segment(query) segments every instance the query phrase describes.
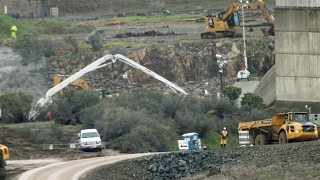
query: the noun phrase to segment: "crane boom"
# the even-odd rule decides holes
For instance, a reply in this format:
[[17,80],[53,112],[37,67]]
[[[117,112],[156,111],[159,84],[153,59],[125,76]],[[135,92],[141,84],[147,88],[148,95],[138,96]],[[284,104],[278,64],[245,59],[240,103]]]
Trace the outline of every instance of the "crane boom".
[[131,66],[136,68],[153,77],[164,83],[171,88],[174,92],[178,94],[176,91],[177,89],[181,94],[186,95],[188,95],[182,88],[173,83],[161,76],[145,67],[139,64],[124,56],[120,54],[115,55],[116,58],[114,59],[119,60]]
[[[39,113],[35,110],[38,106],[42,107],[51,103],[52,103],[52,99],[51,97],[70,84],[74,81],[81,77],[85,74],[92,71],[99,69],[108,65],[114,63],[118,60],[131,66],[155,78],[164,83],[168,86],[176,93],[180,95],[184,95],[184,96],[188,95],[182,88],[173,83],[161,76],[147,68],[122,55],[121,54],[118,54],[114,55],[106,55],[92,63],[76,73],[72,75],[60,83],[48,90],[45,97],[40,99],[35,106],[35,108],[30,111],[29,115],[29,119],[32,119]],[[177,93],[178,90],[181,94]]]

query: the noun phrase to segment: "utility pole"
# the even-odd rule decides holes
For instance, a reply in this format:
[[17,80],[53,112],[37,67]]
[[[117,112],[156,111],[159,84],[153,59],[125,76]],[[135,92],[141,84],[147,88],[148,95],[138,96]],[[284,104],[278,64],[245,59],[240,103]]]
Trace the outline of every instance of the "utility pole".
[[227,59],[225,54],[216,54],[217,62],[218,65],[220,69],[219,71],[220,77],[220,92],[221,94],[224,87],[223,86],[223,69],[225,64],[227,64],[227,60],[226,62]]

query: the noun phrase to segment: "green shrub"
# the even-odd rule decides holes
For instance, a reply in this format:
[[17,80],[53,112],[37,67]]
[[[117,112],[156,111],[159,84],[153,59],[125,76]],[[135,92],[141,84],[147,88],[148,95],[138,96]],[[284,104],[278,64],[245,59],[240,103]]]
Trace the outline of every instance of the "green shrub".
[[64,95],[48,107],[48,111],[50,110],[53,118],[56,123],[67,124],[74,124],[81,123],[80,116],[80,111],[86,109],[84,108],[92,106],[96,104],[100,101],[99,97],[90,90],[66,90],[65,92],[64,90]]
[[44,39],[46,40],[42,40],[41,43],[42,43],[45,50],[45,52],[44,56],[46,57],[50,57],[55,55],[54,51],[53,50],[53,41],[52,41],[48,39]]
[[127,50],[120,46],[115,46],[111,47],[108,51],[108,53],[114,55],[119,54],[123,54],[121,55],[127,56]]
[[[112,123],[108,123],[105,130],[107,138],[108,137],[112,139],[109,139],[111,147],[125,151],[129,150],[135,153],[143,152],[166,151],[170,150],[169,146],[173,140],[173,133],[171,133],[170,129],[162,124],[163,123],[165,124],[164,120],[160,121],[160,119],[155,117],[150,118],[141,113],[135,112],[131,112],[131,119],[125,118],[128,115],[130,115],[130,113],[124,116],[119,115]],[[125,127],[121,129],[120,125]]]
[[103,45],[100,40],[96,35],[90,35],[89,38],[89,42],[92,47],[93,50],[95,51],[99,51],[103,46]]
[[195,113],[188,110],[184,111],[178,111],[176,116],[175,119],[176,120],[175,125],[176,131],[180,134],[182,134],[194,132],[198,133],[200,136],[205,134],[211,129],[212,129],[214,123],[213,122],[213,118],[211,118],[205,115],[206,114]]
[[32,139],[35,143],[44,144],[59,144],[60,142],[60,140],[63,134],[63,130],[56,124],[54,123],[52,124],[47,126],[41,129],[38,129],[32,132]]
[[32,95],[26,94],[22,92],[13,92],[15,93],[11,93],[5,94],[0,96],[0,102],[2,113],[2,120],[0,121],[7,123],[19,123],[28,121],[28,117],[32,102]]
[[229,100],[234,101],[235,101],[240,97],[241,93],[241,88],[233,86],[229,86],[225,87],[222,91],[222,92],[225,96],[229,98]]
[[251,93],[249,92],[245,94],[244,95],[241,99],[242,99],[241,104],[242,105],[247,105],[255,108],[262,109],[266,108],[266,105],[265,105],[262,97],[257,94]]
[[217,101],[214,108],[216,116],[220,118],[224,118],[226,116],[233,116],[231,115],[238,112],[238,108],[237,107],[234,103],[229,101],[230,100],[222,99],[219,101]]
[[35,34],[22,34],[17,37],[17,39],[13,45],[13,52],[14,52],[22,56],[23,58],[24,63],[34,62],[38,62],[45,54],[46,51],[42,44],[39,40],[37,35]]
[[78,52],[78,44],[76,40],[73,36],[66,36],[68,37],[64,37],[65,44],[66,43],[72,46],[73,46],[74,50],[74,53],[77,54]]

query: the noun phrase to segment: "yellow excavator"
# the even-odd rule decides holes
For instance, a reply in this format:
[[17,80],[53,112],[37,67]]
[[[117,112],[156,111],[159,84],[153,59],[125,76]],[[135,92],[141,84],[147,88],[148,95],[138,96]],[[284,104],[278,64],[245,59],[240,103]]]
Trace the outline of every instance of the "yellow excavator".
[[260,10],[265,18],[271,26],[271,27],[268,32],[266,32],[263,28],[262,30],[265,36],[267,35],[266,33],[268,33],[268,35],[272,36],[274,35],[274,20],[273,16],[272,16],[262,0],[255,0],[255,2],[253,3],[248,3],[243,5],[242,3],[233,3],[229,5],[225,8],[223,12],[219,13],[216,17],[216,15],[209,15],[205,17],[205,21],[206,31],[205,33],[201,33],[201,39],[212,39],[216,38],[217,34],[223,34],[224,37],[234,37],[236,31],[240,29],[241,28],[240,23],[239,16],[238,12],[243,6],[253,10],[256,9],[260,9]]
[[[96,89],[95,88],[94,92],[98,92],[101,99],[106,98],[110,98],[119,96],[119,95],[116,91],[112,90]],[[70,85],[78,87],[81,89],[89,89],[90,87],[87,82],[86,82],[84,78],[81,77],[70,83]],[[55,86],[59,84],[63,81],[69,77],[71,76],[67,75],[54,75],[54,86]],[[61,88],[58,92],[58,95],[61,96],[63,95],[63,91]]]
[[3,160],[8,160],[9,158],[9,151],[7,146],[0,144],[0,152],[2,155]]

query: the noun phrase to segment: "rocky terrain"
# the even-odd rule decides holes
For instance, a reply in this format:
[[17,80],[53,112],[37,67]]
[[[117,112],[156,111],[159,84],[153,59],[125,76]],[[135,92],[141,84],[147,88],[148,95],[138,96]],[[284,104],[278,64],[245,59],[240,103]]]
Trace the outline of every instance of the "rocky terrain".
[[320,140],[315,141],[284,144],[280,145],[276,144],[272,145],[219,149],[185,152],[174,152],[150,156],[127,161],[110,166],[101,168],[94,171],[82,178],[82,180],[123,179],[142,179],[149,180],[182,179],[186,180],[197,179],[203,179],[207,180],[212,179],[223,179],[227,180],[236,179],[315,179],[320,179]]
[[[320,179],[320,140],[310,142],[294,143],[282,145],[270,145],[258,147],[244,147],[220,149],[212,149],[195,152],[173,152],[127,161],[98,169],[82,178],[91,180],[100,179],[183,179],[187,180],[196,179]],[[220,84],[215,54],[224,53],[228,56],[228,65],[225,71],[225,80],[229,85],[234,82],[235,73],[244,67],[243,56],[243,45],[241,37],[234,39],[225,38],[214,40],[199,40],[199,33],[204,31],[203,22],[164,22],[160,23],[137,23],[121,25],[121,31],[116,24],[98,28],[109,29],[106,41],[156,42],[157,45],[137,48],[129,52],[127,56],[179,85],[191,94],[198,95],[203,93],[205,82],[210,82],[212,95],[217,91]],[[11,48],[1,45],[0,50],[1,65],[0,72],[1,81],[0,86],[1,94],[13,91],[22,91],[34,95],[34,102],[44,96],[46,92],[52,85],[53,74],[72,74],[101,57],[99,56],[83,56],[78,62],[70,59],[56,60],[49,61],[45,59],[36,64],[22,65],[20,56],[12,52]],[[51,151],[10,135],[8,131],[1,131],[1,137],[7,136],[12,137],[3,143],[10,147],[11,157],[6,166],[9,179],[22,172],[33,168],[43,166],[52,162],[39,163],[31,162],[27,165],[17,160],[55,159],[53,162],[119,154],[117,151],[109,150],[101,152],[85,152],[61,150]],[[84,76],[89,85],[95,88],[101,87],[115,89],[121,93],[135,91],[148,88],[158,90],[163,93],[172,92],[162,84],[144,74],[121,63],[110,66]],[[254,75],[263,76],[274,63],[274,42],[272,37],[263,37],[258,27],[254,28],[254,32],[248,32],[247,46],[250,70]],[[112,38],[113,35],[123,32],[141,32],[154,29],[165,34],[171,29],[178,35],[138,37],[133,40],[129,38]],[[71,137],[75,136],[75,132],[64,132]],[[86,35],[80,34],[80,42],[84,41]],[[58,44],[61,48],[59,52],[63,52],[66,46]],[[129,79],[123,79],[122,75],[127,73]],[[71,139],[66,139],[65,144],[69,143]],[[162,27],[168,25],[170,29]],[[61,38],[56,41],[61,43]]]

